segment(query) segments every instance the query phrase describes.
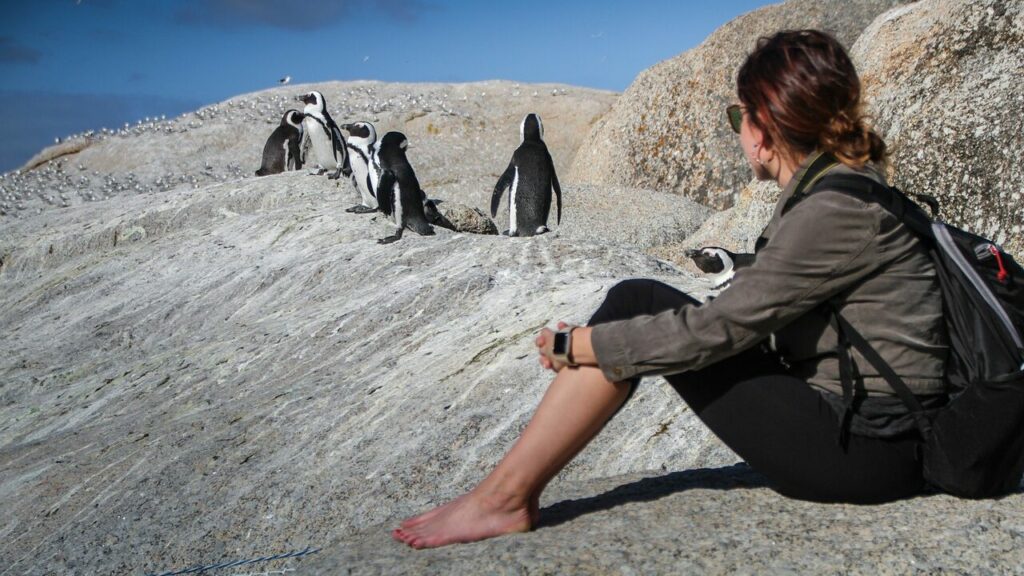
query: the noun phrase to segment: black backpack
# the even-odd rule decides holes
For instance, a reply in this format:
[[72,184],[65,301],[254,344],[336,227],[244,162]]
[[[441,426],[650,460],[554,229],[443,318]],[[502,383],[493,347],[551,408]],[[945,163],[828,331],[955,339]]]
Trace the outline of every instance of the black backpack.
[[[836,160],[824,154],[812,164],[803,182],[813,182],[806,193],[798,190],[783,211],[816,189],[827,189],[849,194],[867,202],[878,203],[900,219],[923,243],[933,259],[941,286],[951,349],[946,374],[954,391],[947,406],[939,409],[929,421],[914,394],[851,324],[831,309],[831,322],[839,336],[838,354],[845,406],[852,407],[853,387],[849,346],[855,347],[889,384],[910,410],[923,437],[922,458],[924,478],[939,490],[961,497],[979,498],[1000,496],[1019,489],[1024,470],[1024,269],[992,241],[936,221],[898,189],[881,185],[865,176],[819,174]],[[934,210],[938,206],[934,199],[923,197]]]

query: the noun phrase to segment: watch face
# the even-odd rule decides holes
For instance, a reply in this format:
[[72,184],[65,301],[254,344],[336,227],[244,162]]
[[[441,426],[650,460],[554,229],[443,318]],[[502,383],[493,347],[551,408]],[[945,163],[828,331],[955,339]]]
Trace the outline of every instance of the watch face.
[[563,332],[556,332],[554,335],[553,350],[553,354],[563,356],[567,355],[568,334]]

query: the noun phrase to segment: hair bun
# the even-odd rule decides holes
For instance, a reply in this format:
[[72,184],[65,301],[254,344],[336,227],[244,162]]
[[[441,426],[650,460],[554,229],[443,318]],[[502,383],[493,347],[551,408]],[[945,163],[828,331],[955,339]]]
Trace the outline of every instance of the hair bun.
[[838,159],[845,164],[856,166],[861,166],[870,161],[881,161],[885,155],[885,145],[883,140],[868,126],[865,118],[857,109],[848,111],[841,110],[825,125],[820,136],[820,148],[833,154]]

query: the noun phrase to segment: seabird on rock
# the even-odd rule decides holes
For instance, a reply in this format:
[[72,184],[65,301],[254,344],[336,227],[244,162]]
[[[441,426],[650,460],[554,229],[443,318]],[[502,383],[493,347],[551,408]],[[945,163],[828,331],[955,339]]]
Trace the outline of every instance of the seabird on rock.
[[695,265],[703,272],[711,274],[709,279],[712,283],[714,289],[727,287],[734,275],[737,268],[747,266],[753,262],[753,254],[737,254],[723,248],[712,246],[708,246],[697,249],[689,249],[685,251],[685,256],[692,259]]
[[278,80],[281,85],[285,85],[289,83],[290,83],[291,77],[287,75],[282,78]]

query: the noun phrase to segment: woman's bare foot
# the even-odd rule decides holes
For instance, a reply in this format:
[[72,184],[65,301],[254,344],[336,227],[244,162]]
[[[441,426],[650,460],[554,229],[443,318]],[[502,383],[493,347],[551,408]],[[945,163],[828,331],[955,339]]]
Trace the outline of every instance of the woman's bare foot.
[[530,531],[536,514],[533,504],[514,498],[491,494],[484,494],[474,491],[432,510],[404,521],[399,528],[392,531],[392,537],[414,548],[431,548],[451,544],[477,541],[509,533]]
[[421,514],[403,520],[400,524],[400,528],[409,529],[419,525],[440,514],[449,508],[455,505],[462,500],[468,497],[468,493],[461,496],[444,504],[431,509]]

